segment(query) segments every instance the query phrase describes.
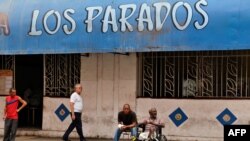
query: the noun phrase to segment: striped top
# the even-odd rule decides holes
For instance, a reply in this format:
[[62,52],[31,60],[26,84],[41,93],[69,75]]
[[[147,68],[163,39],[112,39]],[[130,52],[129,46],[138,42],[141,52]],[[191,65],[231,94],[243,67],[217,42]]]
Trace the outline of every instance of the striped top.
[[16,96],[13,96],[15,97],[9,96],[7,96],[6,99],[6,111],[7,115],[6,118],[9,119],[18,119],[18,115],[17,110],[19,102],[18,98],[20,97]]

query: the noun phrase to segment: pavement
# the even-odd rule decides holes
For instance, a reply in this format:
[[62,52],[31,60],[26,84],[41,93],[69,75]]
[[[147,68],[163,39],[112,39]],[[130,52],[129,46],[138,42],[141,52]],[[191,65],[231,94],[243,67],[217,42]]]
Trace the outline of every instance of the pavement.
[[[48,138],[33,136],[17,136],[15,141],[63,141],[59,138]],[[87,139],[87,141],[112,141],[112,139]],[[72,141],[79,141],[79,139],[69,139]],[[1,141],[3,140],[1,136],[0,139]]]

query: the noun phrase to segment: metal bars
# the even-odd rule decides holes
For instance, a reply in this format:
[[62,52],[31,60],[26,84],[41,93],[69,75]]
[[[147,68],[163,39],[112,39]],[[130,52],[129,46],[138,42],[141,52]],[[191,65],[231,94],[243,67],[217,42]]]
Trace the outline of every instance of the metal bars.
[[140,73],[142,76],[140,81],[142,86],[141,89],[142,89],[138,95],[140,97],[163,98],[250,98],[249,86],[250,82],[250,51],[204,51],[202,52],[158,52],[142,53],[140,59],[143,61],[139,61],[142,69]]

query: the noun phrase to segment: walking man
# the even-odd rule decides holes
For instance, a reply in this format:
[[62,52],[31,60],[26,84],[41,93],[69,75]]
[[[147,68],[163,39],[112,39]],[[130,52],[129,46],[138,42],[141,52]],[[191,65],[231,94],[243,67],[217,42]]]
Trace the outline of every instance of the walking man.
[[[6,97],[6,105],[4,109],[4,113],[3,118],[5,120],[4,133],[3,141],[15,141],[16,132],[18,124],[18,114],[22,108],[23,109],[27,104],[27,102],[25,101],[20,97],[16,95],[16,90],[13,88],[11,88],[9,92],[9,96]],[[22,103],[21,107],[19,108],[18,109],[19,102]]]
[[63,136],[63,140],[65,141],[69,141],[68,139],[69,135],[73,130],[76,127],[77,132],[80,137],[80,141],[86,141],[85,137],[83,135],[82,126],[81,115],[83,108],[83,101],[81,95],[82,90],[82,86],[80,84],[76,84],[74,90],[75,88],[75,92],[70,96],[70,106],[72,122],[71,123]]

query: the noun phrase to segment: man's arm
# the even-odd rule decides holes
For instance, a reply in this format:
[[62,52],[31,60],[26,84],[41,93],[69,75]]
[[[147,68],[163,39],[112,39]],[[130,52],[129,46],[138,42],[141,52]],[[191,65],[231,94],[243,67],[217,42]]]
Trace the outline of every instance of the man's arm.
[[155,123],[151,121],[150,120],[149,124],[152,124],[161,128],[164,128],[165,126],[165,124],[160,120],[159,122]]
[[27,104],[27,102],[20,97],[18,97],[19,102],[23,104],[22,105],[21,107],[17,109],[17,113],[18,112],[24,108]]
[[118,116],[118,124],[123,124],[122,117],[121,113],[119,111]]
[[129,128],[132,128],[136,126],[136,122],[134,122],[131,124],[123,127],[126,129]]
[[72,117],[72,120],[75,120],[74,107],[74,103],[72,102],[70,102],[70,107],[72,116],[71,114]]
[[6,102],[6,98],[5,101],[5,105],[3,115],[3,119],[5,120],[7,116],[7,111],[6,107],[7,103]]
[[138,125],[142,125],[142,124],[146,125],[148,123],[147,119],[143,119],[145,120],[138,122]]
[[163,128],[165,127],[165,124],[163,123],[153,123],[153,125]]

